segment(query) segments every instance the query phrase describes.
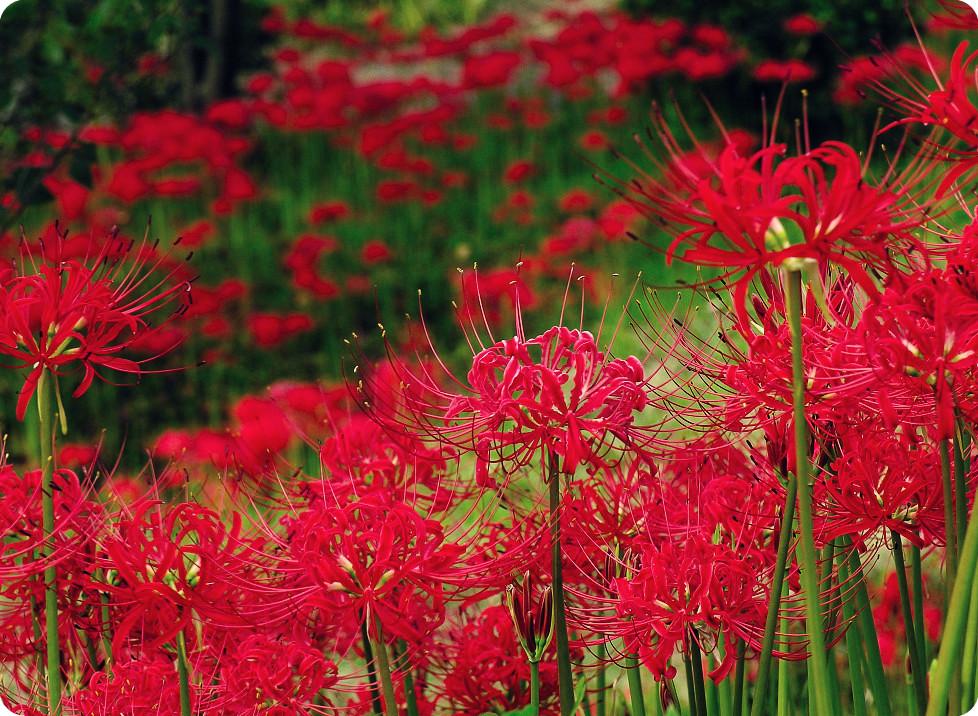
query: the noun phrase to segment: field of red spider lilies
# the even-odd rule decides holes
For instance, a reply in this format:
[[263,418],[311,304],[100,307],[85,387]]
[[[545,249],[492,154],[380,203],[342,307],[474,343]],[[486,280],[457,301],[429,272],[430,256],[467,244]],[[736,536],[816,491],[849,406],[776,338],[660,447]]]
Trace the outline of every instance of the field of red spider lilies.
[[[468,24],[407,30],[381,10],[336,23],[283,6],[262,10],[263,64],[240,75],[236,91],[195,110],[139,106],[123,117],[0,128],[5,185],[0,204],[0,422],[7,434],[0,458],[0,701],[22,716],[614,715],[701,716],[942,716],[966,713],[978,699],[978,519],[972,519],[978,415],[978,49],[978,16],[949,0],[905,20],[909,43],[872,43],[828,66],[813,54],[833,29],[811,13],[778,18],[787,51],[771,57],[724,26],[569,2],[490,13]],[[179,70],[178,56],[150,46],[127,62],[133,77],[163,80]],[[122,81],[84,56],[78,84]]]

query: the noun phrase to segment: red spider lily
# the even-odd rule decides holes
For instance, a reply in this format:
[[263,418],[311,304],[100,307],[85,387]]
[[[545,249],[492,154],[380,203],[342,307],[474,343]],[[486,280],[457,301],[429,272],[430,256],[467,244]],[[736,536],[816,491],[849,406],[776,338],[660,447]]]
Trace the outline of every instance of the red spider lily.
[[[897,387],[911,394],[932,395],[934,418],[928,426],[935,439],[948,439],[954,431],[956,394],[968,394],[978,365],[978,354],[973,346],[978,332],[978,323],[966,313],[958,314],[959,309],[969,305],[944,274],[932,271],[916,273],[908,277],[898,276],[885,291],[880,302],[867,308],[863,315],[860,326],[867,347],[878,365],[895,379]],[[918,417],[922,423],[927,416],[922,415]]]
[[346,494],[380,487],[394,494],[402,494],[416,505],[431,504],[431,509],[441,511],[473,494],[473,490],[448,476],[450,454],[406,439],[386,431],[367,416],[355,414],[336,430],[335,434],[324,442],[320,450],[320,457],[328,484],[328,488],[340,502]]
[[[459,622],[451,624],[445,636],[445,640],[433,648],[434,672],[438,678],[439,702],[453,713],[477,716],[487,712],[516,710],[528,704],[530,699],[529,689],[530,669],[528,661],[520,651],[512,620],[505,606],[484,607],[475,615],[463,614]],[[541,713],[557,713],[557,675],[555,666],[549,658],[540,662],[541,694]]]
[[[189,282],[175,279],[177,270],[161,271],[163,259],[155,258],[145,243],[135,250],[131,242],[113,233],[102,243],[90,243],[90,250],[83,259],[62,259],[62,252],[68,233],[58,231],[54,242],[42,244],[39,254],[34,253],[24,243],[21,267],[13,270],[0,288],[0,353],[13,359],[12,367],[29,369],[17,403],[17,418],[22,420],[43,372],[48,370],[57,377],[76,365],[83,369],[83,377],[73,394],[77,397],[84,393],[103,368],[140,376],[144,360],[135,360],[121,355],[135,342],[161,330],[168,318],[183,310],[189,300]],[[156,326],[151,323],[155,318],[164,321]]]
[[248,586],[251,582],[249,553],[260,554],[260,546],[248,545],[241,536],[240,518],[229,527],[211,510],[189,503],[165,506],[158,502],[145,500],[135,508],[131,517],[119,517],[113,520],[111,532],[102,538],[98,565],[106,580],[100,587],[109,597],[112,626],[113,654],[126,653],[131,640],[145,648],[156,649],[171,643],[181,631],[193,636],[190,627],[197,616],[205,617],[211,625],[239,625],[245,623],[246,608],[252,608],[257,599],[248,600]]
[[[113,664],[112,672],[98,671],[92,675],[85,687],[67,697],[63,704],[63,712],[68,716],[148,716],[161,713],[180,714],[179,684],[175,676],[175,664],[164,656],[154,654],[148,658],[121,661]],[[199,689],[192,687],[191,694],[193,704],[199,709],[201,704]],[[206,713],[198,710],[194,713]]]
[[513,452],[517,463],[526,463],[524,457],[545,450],[563,456],[563,471],[573,473],[581,462],[593,460],[608,436],[625,438],[636,416],[648,402],[644,392],[645,377],[641,362],[635,357],[607,361],[589,332],[555,326],[537,338],[502,341],[477,354],[467,377],[474,394],[456,397],[448,406],[443,418],[449,423],[463,423],[466,430],[473,429],[464,416],[471,416],[477,421],[476,432],[483,433],[477,447],[480,474],[486,477],[491,452]]
[[[717,310],[719,340],[697,336],[690,327],[692,307],[684,314],[653,301],[642,323],[643,340],[651,352],[669,354],[676,363],[661,372],[665,376],[652,394],[652,404],[670,414],[681,428],[705,435],[718,431],[745,433],[761,428],[790,471],[794,469],[794,451],[789,449],[792,438],[785,426],[790,424],[792,393],[789,328],[785,324],[784,294],[779,277],[764,272],[760,276],[760,291],[752,297],[752,311],[736,318]],[[846,277],[823,286],[824,300],[814,291],[807,293],[803,323],[803,351],[806,368],[806,413],[812,433],[819,437],[833,434],[832,425],[838,421],[844,422],[860,411],[880,413],[880,376],[854,324],[854,287]]]
[[420,517],[409,505],[389,500],[379,489],[359,499],[344,505],[330,506],[330,500],[315,503],[289,521],[288,547],[289,557],[282,567],[302,577],[292,588],[295,601],[317,606],[357,627],[361,623],[372,624],[375,614],[389,633],[416,636],[415,630],[427,631],[444,619],[444,582],[461,551],[446,541],[440,522]]
[[931,445],[904,435],[897,435],[868,421],[840,435],[838,449],[842,455],[831,463],[831,474],[816,482],[815,499],[827,540],[850,534],[858,542],[872,540],[882,529],[895,531],[921,548],[943,530],[943,499],[936,451]]
[[[940,187],[942,191],[954,185],[966,173],[973,169],[978,158],[978,135],[974,129],[978,118],[978,105],[975,100],[976,87],[974,75],[974,68],[978,53],[969,49],[967,42],[962,42],[957,47],[946,70],[930,57],[922,46],[920,50],[927,62],[922,68],[919,63],[912,65],[894,56],[890,61],[894,71],[872,83],[872,89],[904,117],[897,124],[914,124],[933,129],[928,141],[941,157],[957,162],[957,166],[946,172]],[[914,74],[913,69],[923,69],[928,77],[922,81]],[[950,135],[950,140],[936,138]],[[969,8],[968,12],[974,21],[974,14]]]
[[[479,485],[489,485],[489,465],[501,464],[508,473],[526,465],[545,452],[558,456],[564,473],[573,473],[581,463],[599,463],[615,442],[625,444],[646,430],[636,426],[635,418],[647,404],[647,378],[639,357],[612,358],[598,347],[598,339],[588,331],[558,325],[533,338],[526,338],[517,294],[516,315],[517,335],[475,351],[465,381],[456,378],[440,358],[430,367],[413,368],[391,357],[390,365],[404,389],[399,403],[391,400],[387,392],[371,378],[355,387],[368,410],[390,428],[473,451],[476,456],[476,480]],[[453,384],[457,392],[443,386]]]
[[750,554],[723,544],[715,544],[700,534],[692,534],[681,540],[665,540],[658,544],[649,543],[636,554],[637,566],[630,577],[616,579],[617,623],[609,632],[623,637],[627,651],[637,654],[658,680],[673,677],[675,670],[670,663],[678,648],[685,651],[688,639],[695,638],[703,648],[724,641],[727,657],[714,672],[713,677],[721,680],[732,666],[733,636],[750,639],[763,623],[767,608],[767,589]]
[[[11,467],[0,467],[0,600],[4,605],[0,613],[0,662],[11,669],[11,677],[30,693],[32,681],[41,677],[35,669],[36,663],[31,657],[42,649],[43,638],[35,635],[33,619],[38,605],[43,603],[45,587],[43,577],[46,567],[58,566],[56,589],[58,598],[60,642],[64,650],[74,656],[85,675],[94,667],[84,655],[85,644],[101,635],[101,624],[92,607],[98,601],[98,586],[92,578],[96,563],[96,544],[106,519],[105,510],[73,471],[56,470],[53,479],[55,530],[51,538],[46,538],[42,525],[41,490],[41,471],[37,470],[18,475]],[[50,547],[48,557],[40,557],[46,545]]]
[[814,67],[800,60],[789,60],[785,61],[765,60],[758,64],[754,71],[754,78],[761,82],[777,82],[781,83],[798,82],[809,82],[815,78],[817,73]]
[[915,235],[934,209],[928,198],[934,160],[921,153],[901,171],[892,170],[874,183],[869,180],[866,160],[843,142],[829,142],[792,156],[785,145],[773,142],[776,121],[760,150],[748,154],[729,141],[714,159],[690,133],[700,163],[709,169],[691,172],[679,152],[680,144],[660,112],[655,115],[659,138],[667,157],[661,158],[646,150],[662,177],[653,177],[630,162],[638,177],[634,182],[618,182],[618,191],[647,216],[657,219],[675,237],[665,252],[667,258],[721,270],[720,280],[733,282],[737,315],[745,315],[749,283],[759,272],[786,264],[812,260],[823,275],[831,265],[837,266],[871,296],[879,293],[872,275],[873,268],[886,272],[896,258],[927,248]]
[[322,701],[317,704],[317,698],[329,693],[339,682],[337,665],[323,655],[321,649],[295,640],[275,638],[267,634],[255,633],[246,636],[235,643],[233,649],[220,657],[220,674],[224,695],[216,700],[227,713],[250,715],[273,713],[279,716],[302,716],[326,707]]
[[804,36],[816,34],[822,30],[822,24],[817,19],[806,13],[800,13],[800,14],[792,16],[785,20],[783,26],[786,31],[793,35]]
[[312,318],[304,313],[291,313],[282,315],[270,313],[254,313],[248,317],[248,330],[257,346],[264,348],[272,348],[300,334],[310,331],[314,326]]

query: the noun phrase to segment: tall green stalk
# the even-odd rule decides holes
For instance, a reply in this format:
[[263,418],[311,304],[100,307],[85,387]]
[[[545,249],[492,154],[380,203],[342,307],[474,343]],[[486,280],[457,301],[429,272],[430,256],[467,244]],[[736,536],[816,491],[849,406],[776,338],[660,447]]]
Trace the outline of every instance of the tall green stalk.
[[531,711],[534,716],[539,716],[540,710],[540,685],[539,662],[535,661],[530,661],[530,701]]
[[[865,653],[867,666],[866,670],[876,711],[879,716],[891,716],[890,695],[882,663],[877,631],[873,617],[864,575],[856,549],[850,549],[848,559],[850,575],[858,575],[856,586],[856,621],[854,626],[859,630],[860,640]],[[851,539],[843,538],[843,546],[851,546]]]
[[404,689],[405,695],[407,716],[419,716],[419,711],[415,689],[414,674],[407,656],[407,644],[401,639],[398,651],[399,657],[404,659],[406,667],[404,673]]
[[705,686],[701,652],[698,644],[693,634],[689,634],[687,638],[689,650],[689,658],[692,669],[696,699],[697,710],[698,716],[707,716],[707,707],[705,695]]
[[[54,451],[53,444],[54,434],[50,388],[51,374],[45,369],[40,376],[37,387],[38,420],[41,469],[42,527],[45,540],[42,550],[43,557],[50,560],[54,552],[54,511],[53,488]],[[44,571],[47,702],[49,716],[61,716],[62,687],[58,620],[57,569],[50,561]]]
[[694,684],[694,677],[692,667],[692,662],[688,650],[683,655],[684,668],[685,672],[687,688],[687,693],[689,704],[689,712],[691,716],[699,716],[700,712],[700,708],[697,699],[697,693]]
[[894,558],[905,630],[907,646],[911,664],[913,690],[919,713],[923,713],[926,708],[927,698],[926,674],[919,648],[914,625],[901,537],[897,531],[892,532]]
[[[931,696],[926,712],[926,716],[943,716],[946,710],[952,682],[956,673],[960,677],[962,645],[967,631],[968,617],[975,572],[978,567],[978,523],[973,513],[968,523],[964,541],[959,556],[958,574],[954,582],[948,606],[942,640],[935,665],[930,673]],[[975,638],[976,634],[971,634],[969,638]]]
[[924,618],[923,589],[923,578],[922,557],[920,547],[911,544],[910,548],[911,562],[911,578],[912,588],[914,628],[918,652],[923,664],[928,664],[928,652]]
[[374,622],[376,634],[376,641],[371,645],[376,661],[377,669],[383,693],[385,716],[397,716],[397,708],[396,699],[388,656],[387,647],[383,639],[382,625],[376,616]]
[[[862,665],[863,660],[858,628],[852,626],[846,630],[846,642],[854,716],[867,716],[865,697],[865,689]],[[840,589],[848,589],[849,577],[849,568],[844,553],[840,549],[838,553],[839,563],[839,575]],[[854,622],[855,616],[851,600],[843,598],[842,603],[843,618],[848,624]]]
[[625,659],[625,667],[633,716],[645,716],[645,709],[640,667],[637,657],[633,655],[628,655]]
[[785,502],[781,521],[775,567],[768,604],[766,619],[756,683],[754,691],[755,695],[751,710],[751,716],[765,716],[769,675],[783,584],[785,578],[787,559],[792,533],[798,484],[796,476],[790,475],[787,480]]
[[956,523],[956,545],[963,545],[967,523],[967,511],[968,507],[967,494],[967,481],[970,468],[971,435],[965,430],[963,423],[958,420],[953,438],[954,452],[955,519]]
[[966,629],[968,636],[964,642],[964,651],[962,661],[962,705],[968,707],[974,704],[978,694],[976,687],[976,676],[978,676],[978,582],[972,585],[970,604]]
[[743,639],[738,639],[737,643],[735,679],[733,700],[731,709],[733,716],[742,716],[745,699],[745,658],[746,644]]
[[938,443],[944,505],[945,532],[946,544],[947,586],[953,585],[956,577],[958,558],[956,515],[954,507],[954,492],[948,445],[948,440],[942,439]]
[[607,645],[602,641],[597,648],[597,657],[598,661],[596,682],[596,716],[606,716],[607,667],[606,663],[607,653]]
[[554,626],[557,657],[560,711],[562,716],[571,716],[574,709],[574,685],[570,659],[569,640],[566,617],[565,600],[562,573],[562,557],[560,531],[560,475],[557,455],[551,451],[548,455],[549,511],[552,548],[552,587],[554,607]]
[[367,624],[364,616],[361,620],[361,637],[363,645],[365,659],[373,713],[377,716],[381,716],[383,710],[374,659],[372,646],[369,637]]
[[804,593],[805,609],[810,656],[809,660],[815,707],[813,712],[819,716],[833,716],[837,711],[837,704],[832,703],[830,686],[825,656],[826,648],[821,616],[813,521],[811,469],[809,453],[809,436],[806,417],[802,324],[802,273],[796,269],[788,269],[786,273],[788,285],[786,306],[791,336],[793,417],[796,458],[796,475],[798,483],[799,546],[798,553],[801,585]]
[[181,716],[192,716],[189,668],[187,653],[185,636],[182,630],[177,633],[176,639],[177,655],[177,664],[179,688],[179,694],[181,710]]

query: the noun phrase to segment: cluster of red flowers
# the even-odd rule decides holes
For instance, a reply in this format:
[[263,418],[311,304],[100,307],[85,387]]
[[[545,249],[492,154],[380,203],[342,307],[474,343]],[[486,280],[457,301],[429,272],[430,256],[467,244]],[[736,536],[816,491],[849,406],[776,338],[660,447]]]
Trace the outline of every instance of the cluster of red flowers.
[[[78,139],[119,153],[119,160],[94,172],[91,189],[58,171],[44,181],[66,219],[94,230],[75,235],[52,226],[0,267],[0,351],[19,377],[18,417],[39,432],[35,470],[0,463],[0,686],[20,714],[102,715],[397,714],[569,713],[594,696],[603,709],[619,668],[626,672],[633,711],[642,712],[643,677],[667,709],[683,665],[691,712],[706,714],[706,680],[737,683],[738,699],[764,714],[769,658],[811,663],[811,709],[833,714],[815,667],[844,640],[851,673],[835,685],[875,704],[901,705],[881,680],[908,655],[917,704],[949,690],[942,674],[956,659],[955,628],[978,628],[957,605],[970,602],[978,551],[969,516],[978,482],[973,443],[978,414],[978,221],[967,188],[978,166],[973,54],[962,44],[945,66],[919,48],[853,62],[839,95],[879,94],[898,116],[872,133],[870,152],[836,140],[812,146],[801,121],[793,148],[775,117],[757,136],[718,125],[719,140],[702,142],[680,116],[681,133],[657,110],[645,152],[653,166],[623,158],[625,176],[604,175],[616,196],[602,199],[598,188],[562,187],[544,210],[530,190],[548,170],[543,149],[493,163],[500,191],[485,194],[444,156],[475,151],[484,138],[462,130],[481,93],[510,89],[531,60],[552,102],[506,95],[486,131],[517,134],[559,121],[554,104],[586,108],[588,130],[574,142],[585,153],[609,148],[608,135],[629,120],[628,96],[650,79],[674,72],[693,80],[724,76],[748,57],[721,28],[586,12],[550,12],[554,32],[537,37],[508,14],[456,34],[405,38],[380,14],[357,33],[272,11],[262,24],[285,39],[271,72],[251,78],[246,97],[214,104],[199,118],[170,112],[137,116],[125,130],[87,128]],[[59,386],[77,368],[76,399],[110,371],[142,376],[145,364],[192,340],[209,361],[232,361],[237,336],[266,352],[316,330],[310,305],[359,295],[400,261],[435,258],[426,236],[400,246],[375,235],[361,203],[305,192],[284,220],[282,245],[229,259],[238,274],[213,273],[198,287],[173,248],[130,241],[110,227],[140,200],[206,200],[208,216],[186,224],[182,243],[209,252],[262,194],[243,166],[255,129],[315,135],[360,154],[376,204],[408,215],[470,196],[498,226],[540,231],[517,265],[455,274],[455,315],[466,349],[439,352],[428,316],[397,332],[353,336],[347,382],[278,381],[262,391],[236,395],[224,427],[166,429],[157,434],[146,473],[129,477],[86,442],[51,445],[55,415],[69,413]],[[689,295],[670,307],[636,284],[623,303],[609,296],[592,323],[589,304],[613,283],[579,267],[603,247],[659,225],[666,231],[647,240],[671,262],[693,264],[700,273]],[[258,277],[265,259],[291,278],[289,301],[267,301]],[[756,63],[756,78],[787,83],[813,76],[802,62]],[[438,73],[379,80],[369,70],[423,61],[438,65]],[[889,551],[896,565],[874,604],[874,567]],[[813,17],[796,16],[784,28],[797,37],[821,31]],[[305,42],[341,50],[329,61],[303,51]],[[558,313],[542,310],[556,281],[564,290]],[[919,667],[936,644],[939,657],[930,683]],[[38,132],[46,147],[64,146],[69,137]]]

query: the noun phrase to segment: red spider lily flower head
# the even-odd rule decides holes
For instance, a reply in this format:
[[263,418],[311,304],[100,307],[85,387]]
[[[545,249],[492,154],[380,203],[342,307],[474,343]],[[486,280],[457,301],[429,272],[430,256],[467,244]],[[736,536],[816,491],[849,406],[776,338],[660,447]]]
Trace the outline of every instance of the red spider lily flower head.
[[517,184],[522,182],[533,175],[536,170],[535,164],[527,160],[516,160],[508,165],[504,173],[504,181],[508,184]]
[[474,490],[449,479],[447,474],[449,453],[408,439],[404,436],[386,431],[367,415],[353,414],[320,448],[320,457],[330,489],[342,494],[349,490],[359,491],[372,487],[382,487],[392,492],[408,494],[416,505],[431,499],[435,509],[443,509],[471,494]]
[[387,633],[405,636],[413,641],[419,637],[418,631],[428,632],[444,620],[444,582],[460,551],[446,540],[441,522],[423,518],[409,505],[391,500],[382,490],[375,490],[361,499],[336,506],[331,497],[315,502],[289,521],[288,544],[290,572],[305,575],[296,585],[297,599],[320,607],[337,619],[354,624],[373,624],[375,617],[381,621]]
[[112,626],[113,653],[126,653],[132,641],[142,648],[156,649],[171,643],[180,631],[192,638],[194,619],[204,618],[213,625],[234,625],[242,623],[242,614],[249,599],[247,574],[250,564],[248,554],[261,549],[243,539],[239,517],[228,527],[213,510],[189,503],[167,506],[155,501],[145,500],[136,506],[131,516],[114,518],[111,532],[102,538],[99,563],[106,580],[100,587],[108,595]]
[[734,283],[735,304],[740,315],[745,314],[749,282],[760,272],[783,265],[816,267],[822,275],[833,265],[846,273],[867,293],[874,296],[878,293],[872,270],[888,271],[896,259],[927,248],[915,234],[933,213],[933,158],[922,150],[900,170],[893,169],[874,182],[868,175],[868,159],[843,142],[828,142],[811,149],[806,141],[798,154],[789,154],[787,145],[775,142],[778,108],[770,130],[765,129],[763,147],[747,153],[730,141],[714,158],[686,128],[699,156],[697,172],[688,171],[680,143],[660,110],[654,116],[660,152],[638,140],[646,155],[657,167],[659,176],[652,176],[629,161],[638,178],[631,182],[617,181],[617,190],[645,215],[655,219],[675,238],[664,252],[669,262],[675,259],[720,271],[720,280]]
[[770,60],[765,60],[758,64],[754,71],[754,78],[761,82],[776,82],[780,83],[799,82],[808,82],[816,78],[816,70],[811,65],[800,60],[788,60],[784,61]]
[[476,457],[476,483],[488,486],[490,464],[500,465],[506,474],[548,454],[544,462],[570,475],[583,463],[599,463],[615,442],[624,444],[642,432],[635,420],[648,403],[647,379],[640,357],[614,358],[599,347],[600,334],[559,324],[534,337],[527,336],[518,302],[516,306],[516,336],[496,341],[484,318],[491,344],[483,344],[481,336],[467,336],[474,355],[464,380],[455,376],[444,362],[436,357],[433,370],[417,369],[391,356],[390,365],[405,387],[399,403],[392,403],[381,386],[371,384],[371,375],[354,386],[366,409],[392,430],[406,430],[411,434],[472,451]]
[[[56,586],[59,614],[59,634],[63,651],[78,659],[82,672],[87,674],[89,660],[83,656],[85,639],[98,638],[101,626],[92,606],[97,593],[91,576],[96,565],[96,545],[106,520],[105,510],[77,474],[68,470],[56,470],[53,475],[54,533],[48,538],[43,528],[41,497],[41,470],[35,470],[19,475],[10,466],[0,466],[0,600],[5,605],[0,612],[0,659],[6,668],[43,650],[42,640],[35,637],[32,621],[37,605],[44,602],[44,572],[50,565],[58,568]],[[8,675],[22,687],[24,693],[32,693],[31,679],[44,678],[35,670],[36,662],[33,658],[21,663],[30,665],[27,671],[17,668]],[[46,547],[50,550],[50,556],[40,557]]]
[[833,462],[831,472],[815,485],[817,510],[825,529],[826,539],[853,534],[859,541],[872,539],[883,529],[896,532],[918,547],[923,547],[928,540],[943,540],[943,504],[936,450],[928,443],[904,434],[895,434],[876,421],[866,421],[840,431],[838,442],[839,457]]
[[177,269],[165,269],[163,259],[156,257],[145,242],[138,248],[115,232],[101,242],[91,241],[89,251],[82,259],[62,258],[68,232],[56,231],[53,241],[43,242],[38,250],[23,243],[21,266],[14,268],[0,289],[0,354],[13,360],[12,367],[29,371],[19,395],[16,414],[22,420],[44,370],[59,376],[75,366],[82,368],[83,376],[73,395],[83,395],[103,368],[140,376],[145,359],[126,358],[124,354],[133,343],[163,329],[171,316],[185,309],[189,300],[189,282],[179,278]]
[[677,650],[687,651],[689,639],[696,639],[701,648],[712,652],[712,646],[724,639],[727,656],[712,676],[721,680],[733,665],[729,656],[735,635],[747,639],[764,621],[767,597],[758,566],[748,553],[723,544],[715,544],[703,535],[692,534],[681,540],[665,540],[658,544],[648,543],[638,554],[636,568],[630,577],[616,579],[615,586],[618,596],[616,633],[625,639],[626,649],[638,655],[657,680],[672,678],[676,672],[670,662]]
[[[451,713],[475,716],[489,712],[508,712],[524,708],[530,700],[528,690],[513,689],[513,684],[529,683],[530,666],[518,643],[513,623],[506,607],[495,605],[481,609],[476,613],[463,613],[459,622],[450,624],[444,642],[439,643],[434,658],[433,674],[439,678],[439,702]],[[557,684],[556,666],[552,659],[545,659],[539,663],[541,713],[556,714]]]
[[[174,663],[162,653],[152,653],[146,658],[127,659],[112,664],[112,671],[97,671],[91,677],[85,687],[66,697],[62,710],[67,716],[148,716],[152,714],[180,712],[179,682],[174,676],[176,668]],[[191,683],[191,702],[196,710],[201,705],[201,688]]]
[[964,0],[938,0],[942,12],[936,12],[929,19],[927,25],[928,31],[932,32],[951,29],[960,30],[971,30],[978,29],[978,18],[973,7]]
[[318,695],[335,687],[339,681],[337,665],[323,654],[320,648],[293,639],[277,638],[267,634],[255,633],[246,636],[236,642],[232,651],[221,655],[221,683],[225,693],[220,700],[227,712],[246,714],[271,713],[282,716],[299,716],[309,713],[313,704],[323,705],[316,701]]
[[256,345],[262,348],[272,348],[300,334],[310,331],[315,326],[312,319],[308,314],[298,312],[284,314],[257,312],[249,316],[247,322],[249,332]]
[[519,641],[530,662],[540,662],[547,650],[554,634],[553,596],[550,586],[545,586],[539,594],[535,593],[532,572],[528,571],[524,574],[522,582],[519,586],[511,584],[506,587],[506,603],[510,611]]
[[956,404],[961,400],[954,395],[968,394],[974,383],[974,375],[978,362],[978,352],[974,347],[978,331],[978,322],[973,314],[958,312],[960,307],[967,307],[968,302],[955,287],[961,274],[952,269],[946,272],[920,271],[908,276],[896,276],[878,303],[867,307],[860,324],[866,346],[882,370],[886,371],[911,398],[914,393],[933,396],[933,409],[925,411],[930,415],[917,415],[920,423],[931,417],[929,428],[935,439],[948,439],[954,431]]
[[[975,79],[975,64],[978,59],[978,51],[971,50],[966,41],[959,44],[946,68],[929,54],[922,44],[919,49],[925,62],[893,55],[886,58],[892,71],[874,80],[869,88],[903,117],[894,124],[920,125],[930,132],[927,143],[942,158],[957,163],[950,171],[946,171],[940,187],[942,191],[952,186],[973,169],[978,161],[978,134],[974,128],[978,119],[978,86]],[[973,12],[969,8],[968,13],[975,19]]]
[[806,13],[801,13],[790,17],[785,20],[783,26],[785,30],[791,34],[801,36],[816,34],[822,30],[822,23],[812,16]]
[[[716,311],[717,338],[699,336],[693,326],[696,302],[690,302],[683,312],[663,306],[654,295],[649,303],[651,315],[643,317],[643,340],[651,352],[669,356],[676,366],[664,368],[651,402],[659,409],[675,416],[684,430],[706,435],[727,431],[746,433],[762,429],[768,448],[766,462],[794,470],[791,429],[792,375],[790,356],[790,331],[785,321],[783,277],[762,272],[747,318],[731,315],[725,305]],[[854,326],[853,285],[844,275],[822,287],[823,297],[810,290],[804,298],[803,349],[806,371],[806,414],[813,435],[832,437],[834,421],[845,421],[860,410],[880,412],[875,389],[879,385],[878,372]]]

